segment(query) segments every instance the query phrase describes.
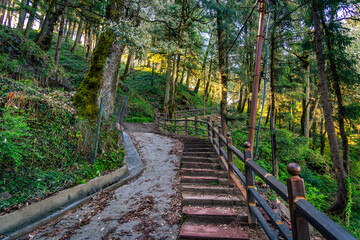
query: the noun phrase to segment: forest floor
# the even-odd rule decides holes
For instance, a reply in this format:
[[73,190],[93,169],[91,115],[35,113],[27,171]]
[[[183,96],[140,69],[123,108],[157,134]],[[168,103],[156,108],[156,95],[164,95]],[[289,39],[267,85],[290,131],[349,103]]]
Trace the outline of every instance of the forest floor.
[[131,136],[140,155],[145,165],[145,169],[140,177],[124,185],[113,191],[104,191],[95,196],[92,201],[64,217],[37,230],[28,235],[28,239],[176,239],[178,234],[181,220],[181,195],[179,187],[180,182],[179,177],[179,166],[183,145],[180,141],[157,135],[152,133],[154,126],[150,124],[133,124],[125,123],[125,128]]

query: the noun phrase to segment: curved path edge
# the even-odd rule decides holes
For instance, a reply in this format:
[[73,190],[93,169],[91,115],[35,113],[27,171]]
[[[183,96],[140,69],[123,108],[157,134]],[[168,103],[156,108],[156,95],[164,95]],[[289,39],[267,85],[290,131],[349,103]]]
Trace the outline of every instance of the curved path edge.
[[106,175],[90,180],[88,183],[79,185],[62,191],[48,198],[24,208],[2,216],[0,216],[0,240],[2,235],[7,237],[2,240],[8,240],[17,239],[32,231],[37,228],[65,215],[68,212],[78,207],[91,201],[92,197],[102,191],[107,190],[112,190],[117,188],[137,177],[144,171],[144,165],[133,143],[131,138],[127,133],[123,132],[123,139],[126,165]]

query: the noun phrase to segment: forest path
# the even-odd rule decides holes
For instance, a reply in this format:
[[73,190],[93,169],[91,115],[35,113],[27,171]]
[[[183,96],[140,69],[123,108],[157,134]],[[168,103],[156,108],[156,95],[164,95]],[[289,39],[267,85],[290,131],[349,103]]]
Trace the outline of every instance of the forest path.
[[152,124],[125,124],[125,128],[129,132],[142,159],[145,164],[145,169],[140,177],[120,187],[114,191],[104,191],[95,196],[94,200],[59,220],[41,228],[31,234],[30,239],[151,239],[176,239],[180,228],[181,194],[177,187],[180,183],[179,175],[179,166],[183,145],[180,141],[158,135],[151,133],[152,129]]

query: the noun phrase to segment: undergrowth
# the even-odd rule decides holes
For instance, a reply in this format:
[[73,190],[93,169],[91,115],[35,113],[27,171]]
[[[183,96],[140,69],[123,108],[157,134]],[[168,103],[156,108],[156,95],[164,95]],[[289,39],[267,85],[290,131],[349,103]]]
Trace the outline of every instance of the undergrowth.
[[[165,73],[158,72],[156,69],[152,75],[152,69],[148,67],[135,67],[134,72],[127,77],[125,83],[126,87],[130,90],[130,95],[128,103],[129,111],[126,121],[143,122],[147,121],[153,118],[154,109],[157,109],[161,111],[164,99],[165,83]],[[177,86],[177,91],[175,99],[176,105],[176,110],[179,110],[195,108],[203,108],[203,100],[201,95],[195,93],[182,84],[178,83]],[[211,107],[216,104],[208,100],[205,107]],[[126,92],[122,90],[120,95],[125,96]],[[170,96],[171,98],[171,91]]]
[[[307,201],[324,213],[333,202],[337,191],[337,183],[335,174],[332,167],[332,161],[328,155],[321,155],[319,151],[314,149],[310,140],[302,136],[298,136],[287,130],[281,129],[275,130],[277,143],[278,175],[278,179],[286,185],[286,181],[290,176],[287,171],[287,165],[293,162],[299,164],[302,170],[300,176],[304,179]],[[359,182],[353,177],[346,183],[351,186],[350,200],[347,207],[345,219],[343,216],[327,215],[347,230],[353,234],[356,238],[360,239],[360,198]],[[273,173],[271,147],[271,138],[268,126],[264,126],[260,131],[258,147],[258,156],[253,160],[270,173]],[[244,149],[243,144],[248,141],[247,118],[241,115],[232,116],[232,120],[230,126],[234,146],[240,150]],[[356,161],[352,161],[352,174],[358,177],[359,173],[357,170],[359,167],[356,163]],[[239,159],[235,158],[234,162],[244,173],[244,165]],[[268,199],[281,198],[272,191],[267,191]],[[261,180],[257,176],[256,180]]]
[[77,118],[71,102],[69,93],[58,90],[56,91],[39,87],[31,81],[25,80],[16,81],[5,77],[0,77],[0,112],[1,116],[0,129],[0,175],[4,177],[0,181],[0,192],[8,192],[11,196],[8,200],[0,200],[0,212],[8,212],[46,197],[60,190],[80,183],[84,183],[93,178],[122,166],[124,154],[122,147],[118,146],[118,135],[113,129],[111,123],[103,122],[99,136],[99,145],[95,164],[91,163],[95,141],[95,135],[96,123]]

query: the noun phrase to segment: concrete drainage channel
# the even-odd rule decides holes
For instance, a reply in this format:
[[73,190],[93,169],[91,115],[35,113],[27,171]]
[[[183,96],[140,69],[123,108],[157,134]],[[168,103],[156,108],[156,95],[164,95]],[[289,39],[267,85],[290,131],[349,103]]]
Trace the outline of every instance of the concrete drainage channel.
[[125,157],[126,165],[121,168],[106,175],[91,180],[85,184],[78,185],[72,188],[64,190],[48,198],[24,208],[2,216],[0,216],[0,236],[5,236],[4,240],[17,239],[39,227],[61,217],[68,212],[78,207],[91,201],[92,197],[102,191],[116,189],[129,181],[139,176],[144,171],[144,166],[134,145],[129,135],[123,132],[123,140],[126,153]]

